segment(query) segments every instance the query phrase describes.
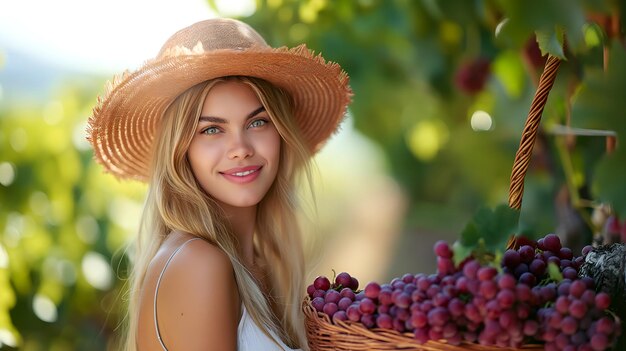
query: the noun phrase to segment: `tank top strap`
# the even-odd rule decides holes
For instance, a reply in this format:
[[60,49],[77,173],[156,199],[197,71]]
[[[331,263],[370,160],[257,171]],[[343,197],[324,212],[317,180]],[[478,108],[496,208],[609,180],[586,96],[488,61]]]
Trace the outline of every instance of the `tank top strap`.
[[157,281],[154,296],[154,300],[153,309],[155,328],[158,340],[163,350],[168,351],[162,339],[159,328],[157,316],[157,302],[158,292],[162,278],[166,270],[170,263],[177,253],[183,249],[189,242],[196,240],[203,240],[200,238],[193,238],[186,241],[177,248],[169,257],[161,271]]

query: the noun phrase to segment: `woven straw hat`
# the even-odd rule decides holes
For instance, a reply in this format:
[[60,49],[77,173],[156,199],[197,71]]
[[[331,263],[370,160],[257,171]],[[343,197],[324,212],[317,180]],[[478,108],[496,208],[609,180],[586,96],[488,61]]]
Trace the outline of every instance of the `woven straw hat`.
[[225,76],[249,76],[263,79],[287,91],[294,101],[294,118],[312,152],[317,151],[336,129],[343,117],[352,95],[347,75],[338,64],[325,61],[320,55],[316,56],[303,45],[290,49],[285,47],[271,48],[258,33],[245,23],[231,19],[211,19],[196,23],[179,31],[168,39],[156,57],[148,61],[136,71],[123,73],[107,83],[105,93],[99,97],[87,126],[88,139],[93,146],[96,160],[104,166],[107,171],[122,179],[130,178],[145,181],[149,178],[150,157],[155,133],[164,112],[177,96],[189,88],[204,81]]

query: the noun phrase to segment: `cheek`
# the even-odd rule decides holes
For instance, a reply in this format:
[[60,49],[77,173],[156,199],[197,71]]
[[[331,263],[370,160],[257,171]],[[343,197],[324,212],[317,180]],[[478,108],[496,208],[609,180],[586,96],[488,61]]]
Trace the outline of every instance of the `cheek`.
[[281,143],[282,145],[280,136],[276,130],[274,133],[270,133],[263,141],[259,147],[263,149],[265,154],[267,158],[271,158],[273,162],[277,165],[280,153]]
[[213,145],[209,145],[205,141],[204,143],[200,140],[193,140],[187,152],[187,156],[189,160],[192,170],[196,176],[198,171],[204,171],[208,168],[211,168],[217,157],[218,148]]

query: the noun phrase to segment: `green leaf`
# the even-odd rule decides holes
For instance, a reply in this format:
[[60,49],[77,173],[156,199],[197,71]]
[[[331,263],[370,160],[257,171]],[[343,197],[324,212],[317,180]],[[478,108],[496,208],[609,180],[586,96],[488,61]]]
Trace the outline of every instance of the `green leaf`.
[[565,56],[563,49],[564,35],[563,31],[560,27],[556,27],[552,30],[540,30],[536,31],[537,42],[542,53],[542,55],[549,54],[557,57],[564,60]]
[[498,3],[503,11],[505,17],[510,19],[505,34],[519,44],[524,43],[534,31],[553,31],[556,26],[562,29],[568,42],[569,47],[577,53],[584,42],[583,31],[583,26],[585,22],[585,15],[582,0],[552,0],[548,1],[540,0],[499,0]]
[[455,261],[461,261],[468,256],[468,253],[484,246],[485,250],[492,253],[496,253],[504,250],[510,237],[515,234],[518,226],[519,216],[519,212],[503,204],[498,206],[493,210],[487,207],[481,207],[467,224],[461,234],[459,241],[452,246],[455,253]]
[[458,266],[460,263],[468,257],[472,255],[473,251],[473,246],[468,245],[468,246],[464,245],[459,241],[455,241],[452,246],[454,264]]

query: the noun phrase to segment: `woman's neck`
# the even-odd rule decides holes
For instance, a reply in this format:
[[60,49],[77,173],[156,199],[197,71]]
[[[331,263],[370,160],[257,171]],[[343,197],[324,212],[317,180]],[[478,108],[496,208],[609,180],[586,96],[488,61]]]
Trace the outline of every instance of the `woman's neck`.
[[222,208],[223,208],[230,225],[239,242],[239,252],[247,267],[252,267],[254,264],[254,237],[256,226],[256,214],[257,208],[256,206],[248,207],[234,207],[222,204]]

